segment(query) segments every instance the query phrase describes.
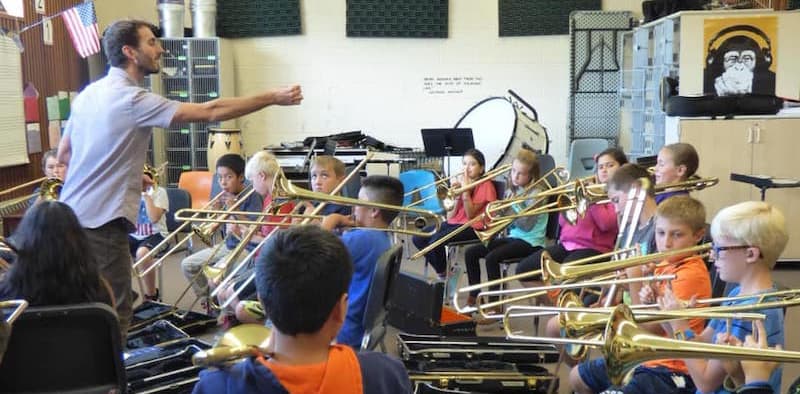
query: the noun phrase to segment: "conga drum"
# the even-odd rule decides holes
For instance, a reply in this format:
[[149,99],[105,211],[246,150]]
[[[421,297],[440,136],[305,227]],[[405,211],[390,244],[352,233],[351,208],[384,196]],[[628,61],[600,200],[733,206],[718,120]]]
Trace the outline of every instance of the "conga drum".
[[240,129],[212,128],[208,128],[207,162],[209,170],[214,172],[216,167],[216,163],[219,157],[226,154],[233,153],[238,154],[243,156],[243,146]]

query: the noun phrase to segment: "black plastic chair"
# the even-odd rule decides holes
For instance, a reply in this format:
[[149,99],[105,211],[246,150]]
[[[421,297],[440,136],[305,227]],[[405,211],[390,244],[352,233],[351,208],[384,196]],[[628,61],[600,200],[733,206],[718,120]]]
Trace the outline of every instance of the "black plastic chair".
[[[174,213],[181,209],[191,208],[191,196],[189,192],[183,189],[177,188],[166,188],[169,205],[169,209],[165,213],[166,217],[167,231],[172,232],[176,230],[182,223],[175,220]],[[180,232],[191,235],[191,229],[189,225]]]
[[108,305],[97,303],[28,308],[16,321],[0,370],[0,390],[4,393],[106,393],[112,391],[125,392],[126,382],[118,320],[115,312]]
[[387,250],[378,260],[372,278],[366,304],[363,320],[365,331],[362,341],[361,350],[374,350],[377,345],[384,353],[386,350],[383,342],[386,332],[386,322],[388,315],[388,305],[392,292],[392,286],[399,272],[402,256],[402,245],[396,245]]

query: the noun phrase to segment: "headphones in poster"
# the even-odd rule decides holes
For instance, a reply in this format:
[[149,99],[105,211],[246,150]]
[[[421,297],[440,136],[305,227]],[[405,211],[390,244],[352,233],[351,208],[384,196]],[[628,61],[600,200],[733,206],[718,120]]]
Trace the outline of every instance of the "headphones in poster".
[[[759,37],[763,42],[763,46],[759,45],[765,64],[764,68],[769,68],[772,63],[772,51],[771,42],[768,36],[760,29],[751,25],[733,25],[725,28],[719,31],[709,42],[707,52],[706,64],[710,66],[714,63],[715,59],[718,55],[717,51],[724,41],[720,39],[731,36],[738,32],[748,32],[753,34],[751,35],[745,35],[746,37],[753,38]],[[719,45],[714,45],[719,41]],[[757,37],[752,37],[754,34]]]

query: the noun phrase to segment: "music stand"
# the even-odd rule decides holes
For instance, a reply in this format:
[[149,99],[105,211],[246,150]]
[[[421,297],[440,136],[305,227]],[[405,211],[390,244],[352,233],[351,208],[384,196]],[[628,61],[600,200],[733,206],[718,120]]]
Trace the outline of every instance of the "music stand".
[[469,150],[474,148],[473,132],[471,128],[437,128],[435,129],[421,129],[421,132],[426,156],[431,157],[445,157],[447,162],[447,175],[450,175],[450,156],[462,156]]

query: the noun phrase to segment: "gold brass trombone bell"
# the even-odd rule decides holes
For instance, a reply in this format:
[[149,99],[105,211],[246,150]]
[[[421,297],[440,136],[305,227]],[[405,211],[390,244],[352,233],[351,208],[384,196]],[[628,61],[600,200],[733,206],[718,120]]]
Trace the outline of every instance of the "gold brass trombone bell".
[[620,385],[631,370],[643,362],[658,359],[692,359],[696,358],[709,359],[754,360],[782,362],[800,362],[800,352],[768,349],[760,349],[703,343],[696,341],[683,341],[657,336],[639,328],[633,320],[630,308],[624,305],[619,305],[613,310],[605,329],[605,340],[602,345],[602,352],[606,360],[607,370],[612,384]]
[[198,352],[193,355],[192,361],[195,366],[205,367],[212,366],[221,366],[245,357],[256,356],[266,353],[269,340],[271,333],[271,329],[259,324],[243,324],[232,328],[226,332],[214,347],[208,350]]

